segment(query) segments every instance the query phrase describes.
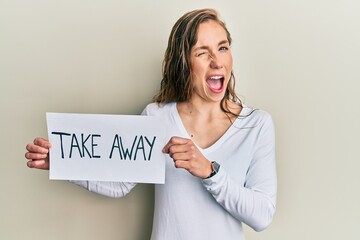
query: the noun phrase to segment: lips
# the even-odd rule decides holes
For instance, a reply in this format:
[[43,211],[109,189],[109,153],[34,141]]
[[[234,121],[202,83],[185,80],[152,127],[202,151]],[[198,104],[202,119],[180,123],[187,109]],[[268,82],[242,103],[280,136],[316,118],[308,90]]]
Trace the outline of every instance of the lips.
[[224,76],[222,75],[212,75],[206,79],[207,84],[211,91],[215,93],[219,93],[222,92],[224,80]]

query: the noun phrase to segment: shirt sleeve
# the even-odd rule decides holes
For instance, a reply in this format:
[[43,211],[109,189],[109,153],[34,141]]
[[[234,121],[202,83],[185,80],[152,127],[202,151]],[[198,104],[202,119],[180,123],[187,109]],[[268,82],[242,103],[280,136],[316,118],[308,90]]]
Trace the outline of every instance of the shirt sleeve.
[[204,186],[213,196],[218,203],[234,217],[240,221],[248,225],[256,231],[262,231],[271,223],[276,207],[276,201],[277,183],[275,159],[275,137],[273,123],[269,115],[259,131],[259,135],[256,142],[255,151],[247,172],[244,186],[241,186],[237,183],[227,174],[226,169],[220,167],[219,172],[211,178],[202,180]]
[[88,190],[88,191],[97,193],[101,195],[113,198],[119,198],[124,196],[128,194],[136,185],[136,183],[124,182],[116,182],[94,181],[86,181],[70,180],[70,182],[82,187]]

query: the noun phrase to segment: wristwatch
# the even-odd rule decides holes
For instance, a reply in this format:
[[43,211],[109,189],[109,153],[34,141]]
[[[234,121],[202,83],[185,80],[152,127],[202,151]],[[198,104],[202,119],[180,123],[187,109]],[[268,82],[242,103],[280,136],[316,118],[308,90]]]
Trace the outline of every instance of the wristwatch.
[[215,161],[212,161],[211,164],[212,170],[211,174],[206,178],[210,178],[212,177],[218,172],[220,168],[220,164]]

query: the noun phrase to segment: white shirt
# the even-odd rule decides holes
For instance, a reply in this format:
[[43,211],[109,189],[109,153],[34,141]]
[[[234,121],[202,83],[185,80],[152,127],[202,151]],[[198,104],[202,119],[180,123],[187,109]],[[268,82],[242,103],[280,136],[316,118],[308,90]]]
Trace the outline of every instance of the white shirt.
[[[219,172],[210,179],[201,179],[193,176],[185,170],[175,168],[173,161],[167,154],[166,159],[166,167],[165,184],[155,186],[155,203],[153,229],[151,240],[220,240],[244,239],[242,227],[243,222],[257,231],[263,230],[271,223],[275,209],[277,185],[275,159],[275,141],[273,123],[269,114],[260,110],[254,110],[244,107],[240,115],[222,137],[211,146],[205,149],[198,148],[208,160],[218,162],[221,166]],[[155,115],[162,116],[166,133],[165,139],[169,140],[173,136],[190,138],[181,120],[176,107],[176,102],[163,105],[152,103],[147,106],[143,112],[144,115]],[[72,181],[77,184],[97,193],[112,197],[121,197],[127,194],[136,184],[132,183],[104,182]]]

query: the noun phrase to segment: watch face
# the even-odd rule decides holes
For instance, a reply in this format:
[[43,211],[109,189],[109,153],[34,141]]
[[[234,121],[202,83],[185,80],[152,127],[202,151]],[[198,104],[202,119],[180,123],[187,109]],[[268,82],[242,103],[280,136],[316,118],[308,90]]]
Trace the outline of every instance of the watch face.
[[211,178],[212,176],[216,175],[216,174],[219,170],[220,166],[216,161],[212,161],[214,162],[211,162],[213,171],[211,173],[207,178]]
[[213,168],[215,173],[214,174],[218,172],[220,167],[220,165],[215,161],[212,162]]
[[220,167],[220,165],[215,161],[214,160],[213,164],[215,171],[218,172]]

